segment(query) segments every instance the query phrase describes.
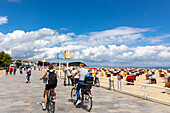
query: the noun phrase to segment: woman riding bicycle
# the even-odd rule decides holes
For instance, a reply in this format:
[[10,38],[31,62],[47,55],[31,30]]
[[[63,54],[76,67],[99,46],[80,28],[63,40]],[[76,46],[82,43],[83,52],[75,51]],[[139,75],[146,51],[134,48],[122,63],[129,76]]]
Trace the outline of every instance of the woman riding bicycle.
[[53,65],[49,65],[49,70],[46,71],[43,77],[39,78],[42,79],[46,78],[47,75],[47,80],[45,88],[45,96],[44,105],[42,109],[45,110],[46,110],[47,98],[48,94],[50,89],[52,89],[53,93],[54,92],[57,85],[57,81],[55,84],[51,85],[50,86],[49,79],[51,77],[49,77],[51,73],[56,75],[56,79],[57,77],[57,72],[53,69]]

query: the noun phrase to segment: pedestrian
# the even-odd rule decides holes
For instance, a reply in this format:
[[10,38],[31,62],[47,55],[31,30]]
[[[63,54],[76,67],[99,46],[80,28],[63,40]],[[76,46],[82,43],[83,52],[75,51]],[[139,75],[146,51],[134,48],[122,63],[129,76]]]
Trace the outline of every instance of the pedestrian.
[[[72,80],[72,86],[73,86],[77,85],[75,84],[78,83],[79,78],[77,74]],[[71,76],[74,76],[77,71],[74,67],[71,73]]]
[[22,66],[19,66],[20,74],[24,73],[22,71]]
[[27,82],[25,83],[31,83],[30,80],[31,73],[31,69],[29,65],[27,68],[27,72],[26,70],[27,74]]
[[70,79],[72,83],[73,81],[73,79],[71,79],[72,75],[71,74],[72,70],[71,70],[70,66],[64,70],[65,76],[65,82],[66,80],[66,76],[68,80],[68,85],[70,85]]
[[17,67],[14,67],[14,71],[13,69],[14,73],[15,76],[17,69]]
[[12,75],[13,69],[11,66],[9,69],[10,75]]
[[6,67],[6,75],[8,75],[9,69],[9,67]]

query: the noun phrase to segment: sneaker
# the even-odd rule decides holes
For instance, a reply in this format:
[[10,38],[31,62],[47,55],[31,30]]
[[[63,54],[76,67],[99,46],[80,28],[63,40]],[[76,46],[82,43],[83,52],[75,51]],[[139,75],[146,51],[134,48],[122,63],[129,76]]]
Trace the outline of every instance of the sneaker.
[[76,106],[80,104],[81,102],[81,100],[78,100],[76,104],[75,103]]
[[46,109],[46,107],[43,106],[42,109],[44,112]]
[[43,108],[44,105],[44,102],[41,103]]

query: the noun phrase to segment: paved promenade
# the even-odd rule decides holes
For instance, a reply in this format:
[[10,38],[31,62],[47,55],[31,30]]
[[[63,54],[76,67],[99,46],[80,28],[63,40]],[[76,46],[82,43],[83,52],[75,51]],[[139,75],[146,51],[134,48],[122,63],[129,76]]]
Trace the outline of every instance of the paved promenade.
[[[5,75],[0,77],[0,113],[46,113],[41,110],[41,106],[40,103],[42,100],[42,96],[44,88],[43,82],[38,79],[44,74],[41,72],[37,71],[33,71],[32,74],[31,78],[31,82],[30,84],[26,84],[26,77],[25,73],[22,75],[19,74],[11,76],[9,75]],[[92,93],[93,95],[93,107],[91,112],[94,113],[170,113],[170,106],[167,106],[152,102],[144,100],[127,95],[112,91],[101,88],[99,88],[93,87]],[[57,93],[56,102],[56,113],[82,113],[86,112],[85,110],[80,107],[76,108],[70,100],[70,91],[72,87],[73,86],[69,86],[65,87],[62,80],[59,80],[58,86],[56,89],[56,95]]]

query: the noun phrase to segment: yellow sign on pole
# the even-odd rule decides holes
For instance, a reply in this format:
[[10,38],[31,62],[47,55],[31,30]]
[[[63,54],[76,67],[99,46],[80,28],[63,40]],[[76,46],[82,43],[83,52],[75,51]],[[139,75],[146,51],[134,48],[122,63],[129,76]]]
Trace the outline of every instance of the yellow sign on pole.
[[42,62],[45,62],[45,59],[42,59]]
[[71,50],[66,50],[65,49],[64,54],[65,59],[70,59],[71,57]]

